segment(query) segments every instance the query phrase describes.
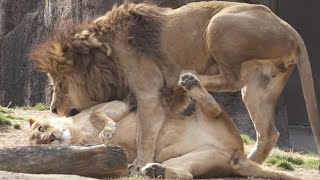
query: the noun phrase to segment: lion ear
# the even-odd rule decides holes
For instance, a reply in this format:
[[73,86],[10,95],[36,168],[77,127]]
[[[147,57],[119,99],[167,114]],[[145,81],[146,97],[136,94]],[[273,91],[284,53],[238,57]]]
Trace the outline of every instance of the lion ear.
[[34,119],[30,118],[28,120],[31,128],[32,124],[36,121]]

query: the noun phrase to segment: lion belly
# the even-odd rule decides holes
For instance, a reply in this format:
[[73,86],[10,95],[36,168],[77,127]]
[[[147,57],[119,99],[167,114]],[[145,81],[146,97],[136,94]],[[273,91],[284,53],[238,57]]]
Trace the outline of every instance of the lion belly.
[[[285,55],[290,56],[292,51],[296,48],[295,43],[296,40],[292,34],[290,26],[275,15],[267,8],[263,6],[234,3],[204,2],[200,3],[193,3],[178,9],[166,12],[168,20],[165,22],[161,38],[163,47],[168,54],[169,59],[177,65],[178,71],[185,70],[193,70],[200,74],[208,74],[207,69],[216,62],[232,67],[237,66],[246,61],[251,60],[260,60],[277,58]],[[214,58],[214,62],[209,61]]]
[[[234,149],[235,150],[241,150],[242,146],[242,143],[240,139],[236,137],[240,135],[236,130],[235,133],[231,132],[227,125],[233,122],[228,122],[224,119],[211,120],[206,118],[205,116],[200,117],[199,115],[188,116],[170,117],[165,122],[157,140],[155,162],[163,162],[169,159],[181,156],[196,150],[199,150],[209,148],[219,148],[220,150],[225,149],[226,152],[230,152],[230,157]],[[132,162],[136,156],[136,112],[131,112],[117,123],[117,128],[116,132],[108,144],[116,144],[127,150],[129,162]],[[224,138],[228,136],[228,139]]]

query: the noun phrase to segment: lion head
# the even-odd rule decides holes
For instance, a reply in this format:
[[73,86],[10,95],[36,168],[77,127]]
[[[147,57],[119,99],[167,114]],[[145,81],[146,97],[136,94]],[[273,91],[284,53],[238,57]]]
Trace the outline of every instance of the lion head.
[[54,125],[47,121],[43,120],[39,120],[29,119],[29,121],[31,129],[31,135],[29,139],[31,144],[49,144],[51,143],[58,142],[58,143],[63,140],[64,129],[55,127]]
[[31,55],[31,59],[36,68],[41,71],[46,73],[51,81],[52,91],[51,112],[64,116],[73,116],[82,110],[101,102],[106,102],[115,99],[120,99],[124,97],[128,90],[125,88],[122,73],[112,53],[112,49],[106,42],[102,43],[97,37],[94,29],[89,26],[83,26],[81,27],[68,27],[62,30],[57,31],[55,35],[52,39],[33,48]]
[[124,74],[124,67],[120,67],[119,59],[132,58],[125,53],[134,51],[140,53],[160,57],[162,53],[158,50],[160,46],[160,39],[161,11],[157,6],[142,4],[137,5],[127,2],[120,6],[116,6],[104,16],[97,19],[88,25],[82,25],[78,26],[71,23],[57,31],[53,38],[33,48],[31,55],[31,59],[36,67],[41,71],[47,73],[52,83],[52,94],[51,111],[60,115],[69,116],[75,115],[80,111],[98,103],[107,102],[113,100],[121,100],[129,95],[128,85],[126,83],[127,79]]

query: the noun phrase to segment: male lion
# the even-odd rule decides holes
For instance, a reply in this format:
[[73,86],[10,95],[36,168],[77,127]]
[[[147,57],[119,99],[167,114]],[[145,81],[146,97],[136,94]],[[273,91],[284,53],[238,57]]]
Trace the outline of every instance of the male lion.
[[[161,8],[153,5],[125,3],[119,7],[115,7],[105,15],[88,24],[78,28],[74,27],[68,27],[59,33],[52,39],[35,48],[32,54],[32,58],[36,67],[49,75],[53,84],[51,111],[60,115],[72,115],[99,102],[108,102],[112,100],[121,100],[133,92],[137,102],[138,118],[137,129],[137,159],[136,164],[141,166],[154,161],[155,146],[158,135],[165,119],[165,111],[160,102],[159,91],[162,87],[173,88],[182,70],[194,70],[208,91],[237,91],[241,90],[243,98],[257,133],[257,143],[248,158],[259,163],[263,162],[276,142],[279,135],[273,121],[275,105],[295,65],[298,64],[304,94],[310,120],[318,147],[320,143],[320,125],[310,65],[306,48],[302,39],[292,27],[275,15],[266,6],[220,1],[191,3],[178,9]],[[157,111],[157,116],[152,115]]]
[[[160,132],[156,145],[155,162],[148,164],[140,170],[141,175],[151,178],[186,179],[199,178],[221,177],[233,175],[249,177],[258,177],[276,179],[298,179],[284,173],[266,168],[246,158],[244,153],[243,144],[238,131],[230,118],[225,111],[221,108],[193,74],[187,73],[181,76],[179,83],[196,102],[196,109],[193,115],[189,116],[184,116],[174,113],[168,109],[165,113],[167,117]],[[128,153],[129,162],[134,161],[136,154],[136,143],[135,139],[137,118],[135,110],[130,112],[130,105],[120,101],[113,101],[108,103],[95,106],[83,111],[79,114],[75,116],[67,118],[58,118],[48,121],[35,120],[30,120],[32,132],[30,139],[33,144],[48,144],[52,143],[73,144],[86,144],[99,143],[99,139],[104,143],[116,144],[122,146]],[[114,121],[116,121],[116,131]],[[94,125],[89,122],[99,124]],[[156,112],[154,116],[159,115]],[[89,118],[94,120],[88,121]]]

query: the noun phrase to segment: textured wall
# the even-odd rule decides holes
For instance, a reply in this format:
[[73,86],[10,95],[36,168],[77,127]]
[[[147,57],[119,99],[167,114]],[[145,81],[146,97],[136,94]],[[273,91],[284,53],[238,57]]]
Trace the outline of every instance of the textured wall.
[[13,0],[2,0],[0,3],[0,75],[0,105],[6,106],[11,103],[11,106],[20,105],[32,105],[38,102],[48,102],[48,89],[45,75],[34,70],[29,62],[28,57],[32,45],[47,37],[58,24],[72,18],[74,21],[83,22],[87,21],[91,18],[99,15],[105,13],[107,9],[111,8],[115,1],[94,0],[66,0],[62,1],[48,0]]

